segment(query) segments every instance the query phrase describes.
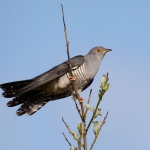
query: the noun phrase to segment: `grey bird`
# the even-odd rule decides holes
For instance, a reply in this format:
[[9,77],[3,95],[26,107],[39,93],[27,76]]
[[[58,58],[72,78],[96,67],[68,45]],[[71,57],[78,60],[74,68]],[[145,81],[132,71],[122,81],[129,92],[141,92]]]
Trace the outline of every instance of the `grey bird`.
[[[22,104],[18,110],[17,109],[16,115],[20,116],[26,113],[27,115],[31,115],[33,114],[47,103],[47,102],[64,98],[70,96],[72,92],[71,90],[70,83],[69,66],[68,61],[65,61],[57,66],[42,74],[31,79],[1,84],[0,87],[3,91],[2,96],[6,98],[14,98],[6,104],[8,107],[12,107],[17,105]],[[91,85],[98,70],[100,66],[100,64],[103,58],[107,52],[111,51],[111,49],[106,49],[100,46],[99,46],[92,48],[85,56],[79,55],[74,57],[70,59],[70,62],[72,66],[72,70],[74,75],[76,79],[75,83],[77,90],[79,93],[84,90]]]

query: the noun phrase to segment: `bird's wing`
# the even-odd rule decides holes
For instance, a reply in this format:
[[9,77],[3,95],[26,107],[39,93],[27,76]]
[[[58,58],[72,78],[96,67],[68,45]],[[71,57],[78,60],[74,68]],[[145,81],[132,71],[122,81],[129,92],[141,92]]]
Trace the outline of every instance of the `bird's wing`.
[[[68,61],[66,61],[61,64],[57,66],[56,66],[48,71],[32,79],[32,81],[28,84],[17,91],[14,93],[17,95],[21,95],[38,87],[44,85],[44,84],[49,82],[63,75],[68,72],[69,72],[69,66]],[[71,59],[70,62],[73,70],[76,69],[82,65],[85,61],[85,60],[84,56],[80,55],[78,56],[76,56]]]

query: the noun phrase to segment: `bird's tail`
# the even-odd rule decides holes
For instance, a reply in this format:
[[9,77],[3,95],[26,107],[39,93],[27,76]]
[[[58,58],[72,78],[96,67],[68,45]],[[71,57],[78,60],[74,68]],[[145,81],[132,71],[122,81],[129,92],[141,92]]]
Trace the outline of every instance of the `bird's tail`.
[[26,103],[23,103],[17,111],[16,114],[18,116],[20,116],[26,113],[28,115],[32,115],[45,105],[49,100],[44,99],[46,100],[41,99],[43,100],[38,100],[26,101]]
[[31,115],[33,114],[46,104],[49,100],[49,98],[44,98],[39,94],[35,92],[36,93],[32,92],[31,91],[31,96],[29,93],[23,96],[16,97],[12,99],[12,100],[7,103],[8,108],[9,107],[12,107],[17,105],[22,104],[18,110],[17,109],[16,115],[19,116],[20,116],[26,113],[27,115]]
[[0,87],[4,92],[2,94],[5,98],[9,98],[14,97],[12,100],[7,103],[7,106],[10,107],[16,106],[22,104],[18,110],[17,109],[16,115],[20,116],[26,113],[26,114],[31,115],[33,114],[46,104],[51,98],[49,96],[48,98],[43,95],[40,94],[41,91],[40,90],[34,91],[29,92],[23,95],[18,95],[15,93],[28,84],[32,81],[34,80],[32,79],[28,80],[25,80],[13,82],[1,84]]
[[28,79],[30,80],[25,80],[13,82],[5,83],[0,85],[0,87],[4,92],[3,91],[2,96],[6,97],[4,98],[9,98],[17,96],[16,95],[16,91],[17,91],[32,81],[32,79]]

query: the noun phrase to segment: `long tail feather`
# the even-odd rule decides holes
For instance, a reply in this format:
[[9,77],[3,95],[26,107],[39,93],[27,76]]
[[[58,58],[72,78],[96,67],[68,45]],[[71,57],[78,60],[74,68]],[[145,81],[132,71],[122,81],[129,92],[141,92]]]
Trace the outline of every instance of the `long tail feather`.
[[44,100],[40,101],[32,100],[34,101],[28,101],[27,103],[27,101],[21,105],[21,107],[17,110],[16,115],[19,116],[20,116],[26,113],[28,115],[32,115],[45,105],[48,101],[47,100],[43,101]]
[[6,98],[15,97],[16,96],[15,92],[19,90],[19,89],[23,87],[32,81],[32,79],[28,80],[25,80],[12,82],[1,84],[0,87],[4,92],[3,91],[2,96],[4,96]]
[[10,100],[7,104],[8,107],[12,107],[16,106],[25,102],[25,99],[20,97],[15,97],[17,98],[13,98],[11,101]]

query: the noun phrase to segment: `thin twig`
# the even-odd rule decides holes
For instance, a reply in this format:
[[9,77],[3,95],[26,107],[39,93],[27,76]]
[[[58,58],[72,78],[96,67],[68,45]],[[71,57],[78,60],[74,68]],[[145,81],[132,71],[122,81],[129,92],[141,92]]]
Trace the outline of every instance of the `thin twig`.
[[78,141],[78,149],[81,150],[81,142],[82,136],[81,133]]
[[80,112],[80,108],[79,110],[76,100],[74,100],[76,107],[77,110],[80,116],[81,119],[82,117],[82,116]]
[[63,132],[62,133],[65,139],[70,146],[71,148],[72,145],[71,144]]
[[[67,51],[68,61],[70,73],[70,76],[73,76],[73,74],[70,58],[69,49],[69,45],[67,33],[65,21],[64,16],[63,6],[61,3],[62,13],[64,28],[66,42]],[[76,88],[74,80],[73,82],[72,80],[71,84],[73,88],[73,91],[75,91],[76,96],[80,103],[80,93],[79,95],[79,93]],[[85,122],[84,112],[84,108],[83,103],[81,103],[80,104],[81,106],[82,115],[80,115],[80,112],[79,114],[81,118],[82,122],[86,123]],[[86,150],[87,148],[86,139],[86,135],[85,133],[83,137],[84,141],[84,149]],[[78,110],[80,109],[77,109],[78,112],[79,112]],[[77,106],[75,107],[77,108]]]
[[98,138],[100,132],[102,128],[105,123],[106,119],[108,115],[108,110],[104,118],[104,120],[102,120],[99,130],[97,134],[96,136],[95,134],[95,137],[91,146],[90,150],[92,150],[93,147],[95,143]]
[[[63,5],[61,3],[62,13],[63,21],[64,27],[65,37],[66,41],[67,51],[68,61],[70,62],[70,58],[69,49],[69,45],[68,38],[67,34],[65,21],[64,16]],[[71,66],[71,65],[69,62],[70,68]]]
[[89,97],[87,103],[88,105],[90,102],[92,91],[92,89],[90,89],[90,92]]
[[81,119],[82,121],[82,116],[79,108],[75,98],[73,95],[72,97],[75,103],[76,108],[78,112]]
[[[84,135],[80,134],[78,145],[80,145],[80,148],[81,148],[82,145],[84,149],[85,150],[84,146],[85,145],[81,143],[81,138],[82,140],[83,136]],[[81,150],[82,149],[80,149],[80,150]]]
[[87,133],[89,128],[91,124],[94,119],[94,117],[97,111],[99,105],[102,99],[102,98],[106,91],[102,90],[99,96],[99,98],[98,102],[94,111],[91,119],[86,129],[86,133]]
[[[108,115],[108,111],[107,110],[106,117],[105,115],[104,120],[105,121]],[[104,122],[104,123],[105,123],[106,122]]]
[[65,37],[67,50],[68,62],[70,71],[70,75],[73,76],[72,68],[70,60],[69,46],[69,45],[67,33],[65,21],[63,7],[62,3],[61,5],[62,11],[63,22],[64,28]]
[[[63,117],[62,116],[62,121],[63,121],[70,134],[73,136],[75,135],[71,130],[65,121]],[[81,134],[78,141],[78,146],[79,150],[81,150],[81,138],[82,140]]]
[[[83,122],[84,120],[84,127],[86,130],[86,118],[88,110],[87,107],[84,114]],[[87,103],[88,105],[90,102],[91,95],[92,91],[92,88],[90,91],[89,97]],[[88,141],[86,139],[87,132],[85,132],[83,138],[84,136],[84,141]],[[84,148],[87,149],[87,143],[84,142]]]
[[71,133],[72,135],[72,132],[69,127],[65,121],[63,117],[62,116],[62,120],[67,128],[70,134]]
[[[70,76],[73,76],[73,72],[72,69],[70,56],[69,49],[69,45],[67,33],[65,21],[63,7],[63,6],[61,3],[62,13],[63,20],[64,30],[66,42],[67,52],[68,60],[69,68]],[[76,96],[78,100],[80,99],[80,95],[76,89],[75,82],[73,81],[72,80],[71,84],[73,88],[73,91],[75,91]],[[79,111],[78,105],[76,105],[77,110],[79,113],[78,109]],[[81,118],[82,120],[81,114],[79,114]]]
[[[89,97],[87,103],[88,105],[90,102],[92,92],[92,88],[90,91]],[[87,114],[88,110],[86,107],[85,115],[84,113],[85,119],[86,119]]]

